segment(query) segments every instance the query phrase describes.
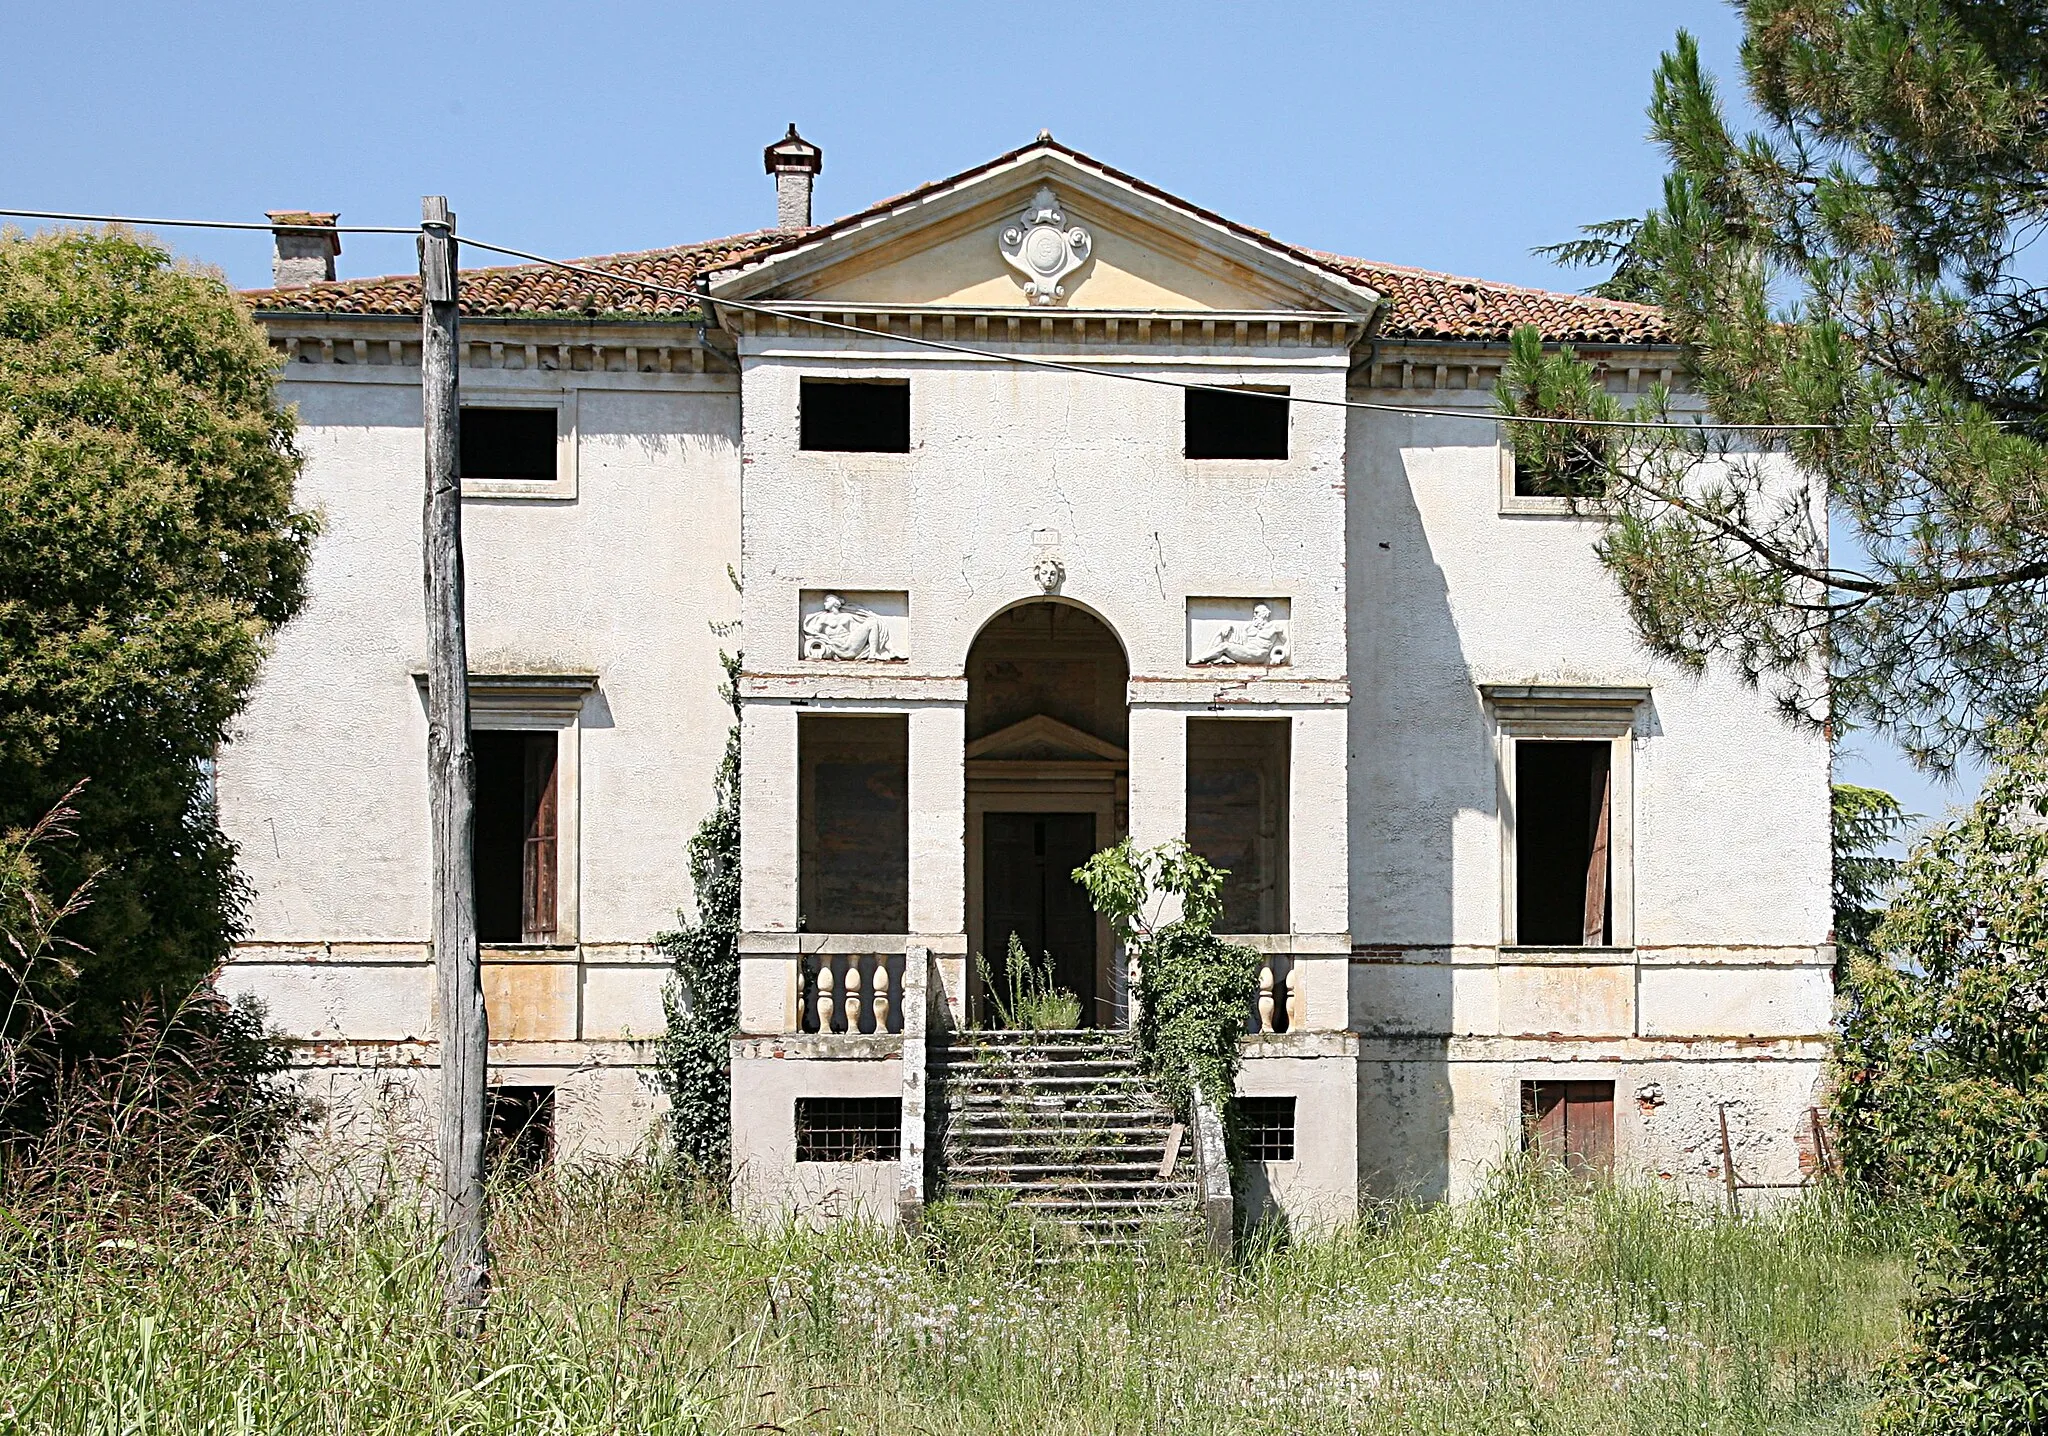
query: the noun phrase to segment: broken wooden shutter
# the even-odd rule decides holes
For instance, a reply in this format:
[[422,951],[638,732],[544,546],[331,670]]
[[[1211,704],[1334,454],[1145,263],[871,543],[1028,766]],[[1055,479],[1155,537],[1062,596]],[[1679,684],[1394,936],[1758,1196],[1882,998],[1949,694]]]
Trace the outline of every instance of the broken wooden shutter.
[[1525,1148],[1562,1164],[1567,1170],[1583,1173],[1605,1173],[1611,1170],[1614,1144],[1613,1082],[1539,1080],[1523,1082],[1521,1092]]
[[522,876],[522,941],[528,943],[552,943],[557,931],[557,834],[556,733],[547,732],[526,734],[524,761],[524,797],[526,824]]
[[1607,915],[1609,880],[1610,814],[1610,764],[1603,753],[1590,765],[1589,850],[1585,884],[1583,942],[1589,946],[1604,946],[1607,942]]

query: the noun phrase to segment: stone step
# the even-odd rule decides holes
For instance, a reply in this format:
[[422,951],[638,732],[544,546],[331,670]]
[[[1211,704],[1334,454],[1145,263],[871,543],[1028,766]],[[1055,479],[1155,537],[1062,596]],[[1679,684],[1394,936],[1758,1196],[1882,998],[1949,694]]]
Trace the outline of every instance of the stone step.
[[1191,1201],[1195,1190],[1188,1184],[1150,1180],[1122,1183],[1081,1183],[1069,1181],[1020,1181],[986,1180],[957,1172],[948,1178],[947,1192],[957,1195],[1001,1194],[1012,1199],[1018,1206],[1035,1209],[1042,1202],[1080,1204],[1095,1212],[1121,1213],[1146,1203],[1167,1204],[1177,1209]]

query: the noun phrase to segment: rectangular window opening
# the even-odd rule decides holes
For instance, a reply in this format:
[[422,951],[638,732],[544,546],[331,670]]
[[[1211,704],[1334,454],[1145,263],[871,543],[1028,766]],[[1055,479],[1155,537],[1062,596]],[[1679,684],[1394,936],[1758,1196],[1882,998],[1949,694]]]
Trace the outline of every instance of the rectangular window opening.
[[1244,1152],[1248,1161],[1295,1161],[1296,1137],[1296,1098],[1292,1096],[1238,1097],[1237,1105]]
[[901,1097],[830,1098],[826,1097],[799,1097],[795,1105],[796,1160],[800,1162],[857,1162],[897,1160],[901,1152]]
[[800,380],[799,428],[801,449],[811,451],[908,453],[910,446],[910,389],[907,381],[847,381],[806,377]]
[[464,406],[460,410],[459,437],[459,466],[462,479],[539,481],[552,482],[557,478],[557,416],[555,408]]
[[1520,1083],[1524,1150],[1583,1174],[1606,1174],[1612,1171],[1614,1140],[1613,1081],[1570,1081],[1530,1080]]
[[807,932],[896,934],[908,932],[908,715],[801,715],[798,730],[799,796],[798,824],[800,929]]
[[1611,863],[1611,745],[1606,742],[1531,740],[1515,741],[1514,841],[1516,882],[1516,944],[1530,946],[1608,946],[1612,927]]
[[489,1091],[488,1161],[491,1169],[518,1178],[528,1178],[553,1162],[555,1149],[555,1092],[552,1086],[495,1086]]
[[553,731],[484,731],[471,733],[476,775],[473,853],[473,877],[478,941],[487,944],[543,944],[555,941],[558,879],[557,734]]
[[1222,894],[1224,912],[1215,930],[1229,934],[1289,932],[1289,814],[1291,723],[1285,719],[1189,719],[1187,731],[1187,840],[1196,853],[1225,871]]
[[1227,392],[1199,389],[1185,389],[1185,457],[1192,460],[1218,459],[1285,460],[1288,456],[1288,389],[1244,387]]

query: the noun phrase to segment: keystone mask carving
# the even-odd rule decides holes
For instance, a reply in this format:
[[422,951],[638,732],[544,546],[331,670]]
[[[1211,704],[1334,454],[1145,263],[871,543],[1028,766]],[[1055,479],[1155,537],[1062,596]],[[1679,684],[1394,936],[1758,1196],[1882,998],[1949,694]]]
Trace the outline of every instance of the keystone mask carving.
[[1050,594],[1059,588],[1065,577],[1065,571],[1061,562],[1055,557],[1045,557],[1038,560],[1034,566],[1033,573],[1034,580],[1043,592]]
[[1001,230],[998,245],[1005,261],[1023,276],[1025,293],[1033,305],[1054,305],[1066,294],[1062,281],[1088,260],[1092,246],[1091,234],[1079,225],[1070,226],[1052,188],[1043,185],[1022,213]]

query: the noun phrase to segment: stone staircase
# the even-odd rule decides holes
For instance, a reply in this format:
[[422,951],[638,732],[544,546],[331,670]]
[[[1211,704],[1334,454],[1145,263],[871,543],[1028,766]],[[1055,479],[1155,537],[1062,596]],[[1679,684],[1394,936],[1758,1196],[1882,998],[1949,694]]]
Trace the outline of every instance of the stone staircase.
[[1139,1246],[1162,1229],[1196,1231],[1200,1225],[1201,1187],[1193,1133],[1185,1132],[1145,1082],[1126,1033],[1113,1031],[955,1032],[929,1049],[939,1190],[951,1198],[1000,1202],[1029,1216],[1067,1244],[1089,1247]]

